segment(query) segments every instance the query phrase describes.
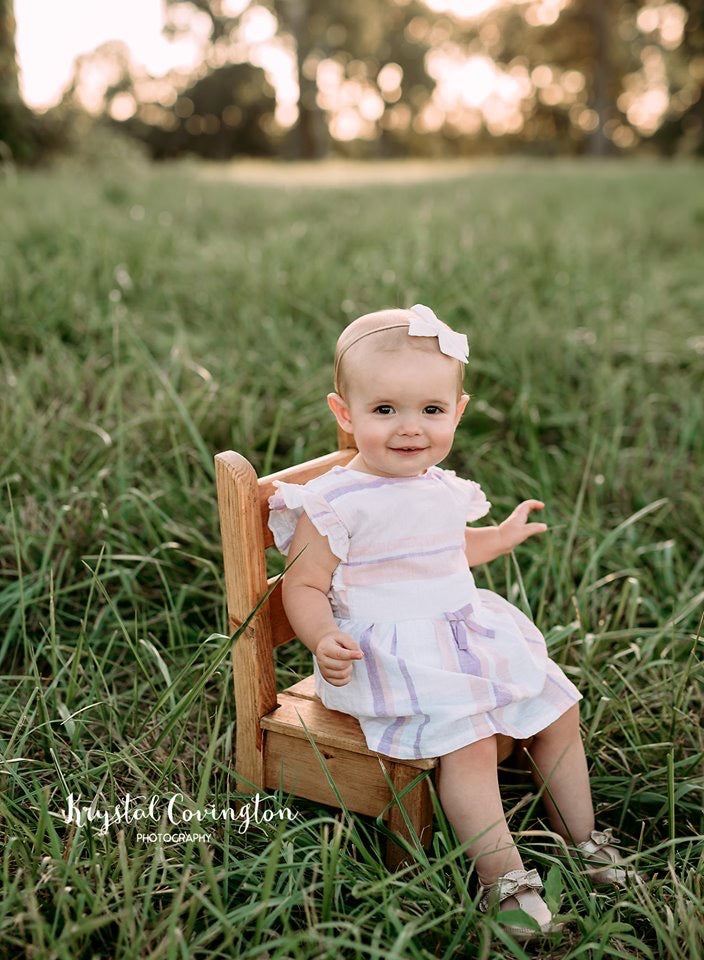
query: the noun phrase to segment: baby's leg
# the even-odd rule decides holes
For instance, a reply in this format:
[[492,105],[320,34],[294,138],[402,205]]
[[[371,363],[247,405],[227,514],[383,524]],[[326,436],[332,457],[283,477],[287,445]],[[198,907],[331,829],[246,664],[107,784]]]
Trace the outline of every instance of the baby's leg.
[[505,818],[498,783],[496,737],[491,737],[470,744],[440,758],[438,791],[442,808],[461,842],[465,843],[468,856],[477,859],[477,871],[481,882],[485,887],[496,882],[500,876],[511,870],[523,870],[523,863],[511,836]]
[[579,705],[576,704],[554,722],[536,735],[528,751],[537,768],[533,778],[541,788],[544,780],[547,784],[543,797],[552,829],[570,843],[578,843],[587,839],[594,828],[594,814],[587,765],[579,727]]

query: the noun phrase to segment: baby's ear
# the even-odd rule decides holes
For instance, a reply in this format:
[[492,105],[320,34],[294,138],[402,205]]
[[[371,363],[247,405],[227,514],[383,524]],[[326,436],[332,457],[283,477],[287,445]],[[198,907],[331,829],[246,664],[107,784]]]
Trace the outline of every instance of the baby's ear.
[[330,409],[335,417],[339,426],[347,432],[353,432],[349,413],[349,409],[344,399],[334,392],[327,395],[327,402]]
[[456,424],[458,423],[468,403],[470,398],[468,394],[463,393],[458,401],[457,409],[456,414]]

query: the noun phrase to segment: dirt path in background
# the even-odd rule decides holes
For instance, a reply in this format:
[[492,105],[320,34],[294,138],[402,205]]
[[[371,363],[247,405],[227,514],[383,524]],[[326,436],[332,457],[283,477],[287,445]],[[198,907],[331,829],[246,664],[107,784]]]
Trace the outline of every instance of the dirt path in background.
[[200,162],[192,168],[196,176],[204,179],[278,186],[336,187],[361,184],[382,184],[405,183],[462,178],[476,171],[496,168],[501,162],[493,159],[469,160],[419,160],[361,161],[332,159],[315,162],[296,161],[292,162],[261,160],[238,160],[222,163]]

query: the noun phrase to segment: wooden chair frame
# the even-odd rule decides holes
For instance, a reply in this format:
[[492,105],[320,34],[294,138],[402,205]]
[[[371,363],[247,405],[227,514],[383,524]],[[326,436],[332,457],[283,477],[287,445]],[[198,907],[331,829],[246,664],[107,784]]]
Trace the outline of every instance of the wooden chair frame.
[[[431,778],[438,759],[400,760],[369,751],[357,719],[325,708],[315,694],[312,675],[277,694],[274,667],[274,649],[295,638],[283,609],[280,582],[233,645],[232,657],[236,710],[236,773],[238,790],[245,793],[281,789],[290,794],[339,808],[340,804],[307,735],[313,739],[349,811],[383,819],[391,833],[410,839],[405,817],[426,847],[432,838],[432,806],[427,776],[411,789],[406,789],[420,773],[428,771]],[[232,634],[239,629],[276,578],[267,578],[265,550],[274,543],[268,524],[268,498],[274,491],[273,480],[302,484],[338,465],[343,466],[357,453],[352,436],[338,429],[338,451],[261,478],[244,456],[229,450],[215,456],[216,479],[223,551],[229,625]],[[404,855],[400,846],[389,841],[386,851],[387,865],[396,867]],[[509,756],[514,741],[501,737],[499,744],[499,761]],[[403,812],[394,797],[390,784],[397,795],[402,794]]]

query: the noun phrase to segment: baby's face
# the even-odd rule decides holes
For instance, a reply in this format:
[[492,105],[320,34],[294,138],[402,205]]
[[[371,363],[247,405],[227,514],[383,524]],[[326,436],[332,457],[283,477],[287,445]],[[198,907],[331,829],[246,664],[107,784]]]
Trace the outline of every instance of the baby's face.
[[451,449],[456,427],[468,400],[467,395],[457,396],[457,361],[439,352],[427,352],[408,348],[393,353],[367,352],[356,357],[350,378],[347,402],[340,401],[336,394],[329,394],[328,401],[342,428],[354,434],[359,452],[348,465],[352,468],[380,476],[400,477],[419,475],[445,458]]

